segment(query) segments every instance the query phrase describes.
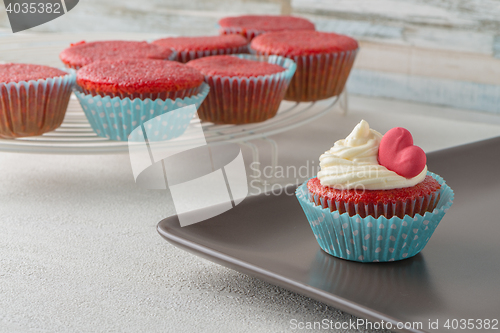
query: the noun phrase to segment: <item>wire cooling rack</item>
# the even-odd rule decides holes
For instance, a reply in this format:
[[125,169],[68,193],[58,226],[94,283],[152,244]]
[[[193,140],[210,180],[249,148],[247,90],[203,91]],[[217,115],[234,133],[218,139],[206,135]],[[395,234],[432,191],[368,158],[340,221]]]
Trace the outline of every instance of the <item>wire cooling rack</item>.
[[[259,162],[260,152],[254,140],[264,140],[271,148],[271,162],[274,168],[277,164],[278,148],[276,143],[270,136],[296,128],[312,121],[331,111],[339,101],[341,113],[347,113],[347,95],[344,91],[340,96],[316,102],[306,103],[299,103],[283,101],[276,116],[262,123],[239,125],[224,125],[208,123],[201,123],[208,144],[220,144],[226,142],[233,142],[249,148],[252,152],[253,162]],[[113,141],[98,136],[92,129],[75,97],[72,95],[64,121],[58,129],[40,136],[14,139],[0,139],[0,151],[20,153],[53,154],[113,154],[128,153],[128,143]],[[8,38],[0,38],[0,44],[5,51],[1,53],[0,62],[16,62],[37,63],[61,67],[58,57],[59,52],[73,42],[78,40],[127,39],[144,40],[150,38],[157,38],[158,36],[138,34],[134,35],[112,34],[20,34],[16,39]],[[190,134],[195,126],[201,126],[194,121],[179,140],[179,144],[186,144],[195,137]]]
[[[0,139],[0,151],[24,153],[57,154],[95,154],[128,153],[128,143],[110,140],[99,136],[93,131],[82,110],[76,98],[72,95],[65,118],[61,126],[55,130],[39,136],[14,139]],[[340,97],[335,97],[321,101],[308,103],[298,103],[283,101],[276,116],[264,122],[240,125],[224,125],[209,123],[201,123],[208,144],[215,144],[227,142],[239,143],[252,147],[251,140],[262,139],[272,142],[268,137],[275,134],[293,129],[312,121],[332,110]],[[193,138],[190,127],[196,126],[197,122],[193,122],[180,139],[181,144]]]
[[[274,171],[278,163],[278,144],[268,136],[294,129],[312,121],[331,111],[340,98],[340,109],[344,114],[347,109],[347,98],[345,93],[337,97],[309,103],[296,103],[283,101],[276,116],[266,121],[259,123],[239,125],[224,125],[209,123],[192,122],[183,135],[175,141],[180,145],[188,145],[190,140],[194,140],[198,137],[192,134],[195,126],[202,126],[207,144],[212,145],[230,142],[237,143],[250,149],[252,153],[252,160],[260,166],[260,155],[259,148],[252,141],[263,140],[270,146],[271,154],[271,166]],[[114,141],[98,136],[92,129],[76,98],[72,95],[65,118],[61,126],[55,130],[39,136],[14,139],[0,139],[0,151],[22,153],[53,154],[111,154],[128,153],[128,142]],[[253,171],[258,174],[257,168]]]

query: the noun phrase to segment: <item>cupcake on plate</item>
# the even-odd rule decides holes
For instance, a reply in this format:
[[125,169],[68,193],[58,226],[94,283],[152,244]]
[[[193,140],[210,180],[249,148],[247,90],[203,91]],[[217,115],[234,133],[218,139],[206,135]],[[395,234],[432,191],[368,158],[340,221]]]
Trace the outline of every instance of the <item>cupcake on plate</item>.
[[238,34],[243,36],[249,40],[251,40],[255,37],[264,33],[288,30],[315,30],[314,24],[308,20],[303,18],[291,16],[265,15],[242,15],[244,16],[226,17],[218,21],[220,28],[220,34]]
[[334,256],[345,259],[364,262],[392,261],[412,257],[424,248],[442,218],[453,203],[454,193],[440,176],[427,171],[425,152],[418,147],[414,146],[411,134],[403,128],[393,128],[383,136],[376,131],[369,128],[369,124],[363,119],[346,139],[337,141],[334,146],[320,157],[321,169],[316,177],[309,180],[297,188],[296,194],[320,246],[326,252]]
[[[98,61],[83,67],[77,72],[77,79],[76,94],[93,129],[98,135],[120,141],[126,141],[133,129],[147,121],[160,115],[188,105],[195,104],[197,108],[209,92],[209,86],[205,84],[203,75],[195,69],[174,61],[129,59],[114,61]],[[166,122],[158,128],[157,139],[167,139],[184,133],[179,131],[187,127],[193,114]],[[175,133],[170,131],[180,129]]]
[[173,37],[160,39],[153,42],[153,44],[158,45],[176,50],[176,55],[174,59],[183,63],[199,58],[214,55],[236,54],[241,53],[247,53],[247,47],[248,41],[243,37],[239,35],[224,35],[220,36],[209,36],[187,37]]
[[139,59],[148,59],[171,60],[175,57],[175,52],[168,47],[153,44],[142,41],[118,41],[105,41],[87,42],[83,41],[78,43],[73,44],[68,48],[64,49],[59,56],[62,62],[69,68],[78,69],[93,62],[101,60]]
[[339,95],[343,90],[354,62],[358,49],[358,44],[356,40],[350,37],[333,33],[303,30],[301,31],[290,31],[272,32],[257,37],[250,43],[250,53],[262,55],[277,55],[289,58],[295,61],[297,65],[297,70],[284,99],[295,101],[315,101]]
[[187,65],[200,71],[205,77],[205,81],[210,87],[210,92],[198,111],[200,119],[214,123],[227,124],[244,124],[264,121],[275,116],[290,81],[295,71],[295,65],[292,60],[276,56],[267,57],[263,56],[239,55],[233,56],[222,55],[202,58],[190,61]]
[[73,70],[64,71],[59,69],[41,65],[10,63],[0,65],[0,138],[11,138],[31,136],[36,136],[53,130],[60,126],[64,118],[70,97],[75,81],[75,74]]

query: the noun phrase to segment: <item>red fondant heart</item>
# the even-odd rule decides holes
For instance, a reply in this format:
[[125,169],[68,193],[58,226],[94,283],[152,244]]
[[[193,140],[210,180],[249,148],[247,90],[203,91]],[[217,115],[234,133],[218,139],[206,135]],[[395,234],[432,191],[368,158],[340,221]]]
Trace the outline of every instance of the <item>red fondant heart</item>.
[[417,176],[424,168],[426,164],[426,157],[425,153],[420,147],[413,145],[413,139],[411,133],[407,130],[399,126],[388,131],[381,140],[378,153],[378,160],[380,165],[384,166],[388,169],[395,172],[403,177],[410,178]]

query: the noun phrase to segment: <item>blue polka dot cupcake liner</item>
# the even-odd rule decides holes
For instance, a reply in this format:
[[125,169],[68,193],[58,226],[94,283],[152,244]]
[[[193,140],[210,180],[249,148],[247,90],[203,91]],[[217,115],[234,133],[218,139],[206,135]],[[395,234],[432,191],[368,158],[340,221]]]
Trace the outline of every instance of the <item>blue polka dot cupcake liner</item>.
[[[97,135],[111,140],[120,141],[134,141],[133,138],[128,138],[134,129],[155,118],[160,121],[153,122],[149,122],[147,126],[153,126],[156,128],[149,128],[148,133],[154,134],[147,137],[149,141],[159,141],[172,139],[181,136],[185,131],[194,115],[201,104],[206,97],[210,89],[204,82],[199,93],[189,97],[165,100],[159,99],[152,100],[148,98],[144,99],[135,98],[135,99],[86,94],[75,89],[75,94],[78,99],[87,118],[92,128]],[[189,105],[195,105],[196,109],[190,108],[177,110]]]
[[386,262],[400,260],[414,256],[424,248],[441,220],[452,204],[454,199],[454,192],[441,177],[433,173],[428,172],[441,186],[438,204],[432,212],[427,212],[423,215],[417,214],[413,217],[406,215],[403,219],[395,216],[389,219],[384,216],[376,217],[368,216],[363,218],[358,214],[351,216],[347,213],[340,214],[336,211],[331,212],[329,208],[318,206],[310,200],[307,185],[307,181],[297,188],[296,196],[308,220],[317,241],[322,250],[333,256],[348,260],[362,262]]

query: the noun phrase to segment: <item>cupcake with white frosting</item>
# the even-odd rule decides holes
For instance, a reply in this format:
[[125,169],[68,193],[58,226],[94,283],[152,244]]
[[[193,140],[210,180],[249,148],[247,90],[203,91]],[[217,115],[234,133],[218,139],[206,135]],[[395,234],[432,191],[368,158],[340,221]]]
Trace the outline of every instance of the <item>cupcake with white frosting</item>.
[[362,120],[347,138],[336,142],[333,147],[320,156],[320,170],[316,176],[299,187],[296,193],[321,248],[328,253],[341,258],[358,261],[390,261],[408,258],[420,252],[424,247],[453,200],[453,191],[448,187],[443,179],[427,170],[425,154],[422,149],[414,145],[411,134],[404,128],[393,128],[384,135],[370,128],[368,123]]

